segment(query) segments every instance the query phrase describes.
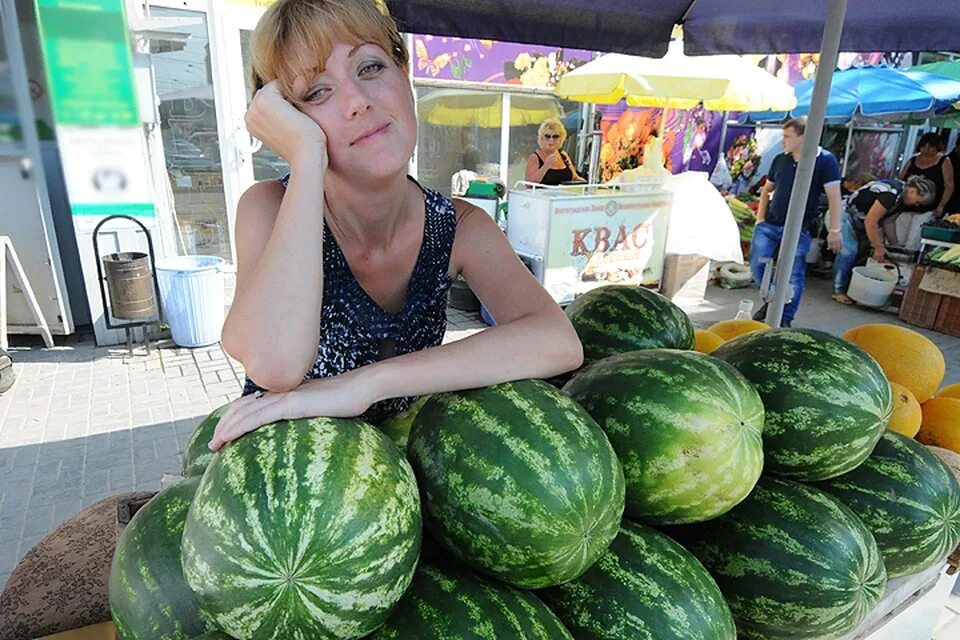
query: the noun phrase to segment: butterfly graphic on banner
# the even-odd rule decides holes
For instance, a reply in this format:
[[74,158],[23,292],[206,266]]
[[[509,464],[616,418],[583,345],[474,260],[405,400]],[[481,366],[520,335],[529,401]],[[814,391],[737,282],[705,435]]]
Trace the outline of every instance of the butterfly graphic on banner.
[[451,62],[452,58],[449,53],[443,53],[433,58],[430,57],[425,44],[422,40],[416,38],[415,45],[415,52],[417,59],[417,68],[422,71],[426,70],[431,75],[435,77]]

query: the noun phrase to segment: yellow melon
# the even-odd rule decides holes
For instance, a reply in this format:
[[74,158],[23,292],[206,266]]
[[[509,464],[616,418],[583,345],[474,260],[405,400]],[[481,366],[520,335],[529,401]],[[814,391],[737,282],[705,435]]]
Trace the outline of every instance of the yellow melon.
[[902,385],[892,381],[891,385],[893,392],[893,411],[887,425],[888,429],[912,438],[919,432],[922,420],[922,411],[919,403],[910,391]]
[[763,322],[752,320],[741,320],[733,319],[718,322],[708,328],[709,331],[719,336],[726,341],[747,333],[757,331],[771,329],[769,325]]
[[936,393],[936,397],[946,397],[951,398],[960,399],[960,383],[955,383],[945,387],[941,389]]
[[927,448],[937,456],[951,471],[960,483],[960,454],[950,450],[935,446],[927,446]]
[[695,344],[694,349],[699,352],[706,354],[710,354],[726,341],[718,335],[710,331],[698,329],[695,332]]
[[871,355],[879,364],[890,381],[899,383],[908,388],[919,402],[923,403],[932,397],[941,383],[945,374],[945,360],[939,348],[930,340],[916,331],[892,324],[867,324],[848,330],[842,337],[855,344]]
[[941,447],[960,453],[960,399],[948,398],[933,398],[922,404],[922,424],[916,439],[925,444]]

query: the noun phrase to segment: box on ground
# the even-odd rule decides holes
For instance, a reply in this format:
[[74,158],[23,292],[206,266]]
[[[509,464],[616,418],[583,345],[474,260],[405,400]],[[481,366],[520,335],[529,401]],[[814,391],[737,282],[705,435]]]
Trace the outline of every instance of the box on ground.
[[663,274],[661,284],[661,293],[681,306],[685,303],[697,304],[703,301],[710,273],[710,259],[696,254],[676,255],[665,255]]
[[925,275],[937,276],[939,283],[938,290],[955,285],[960,291],[960,273],[922,267],[917,267],[912,276],[901,306],[900,317],[903,321],[918,327],[930,329],[950,335],[960,336],[960,298],[926,290],[930,284],[924,285]]

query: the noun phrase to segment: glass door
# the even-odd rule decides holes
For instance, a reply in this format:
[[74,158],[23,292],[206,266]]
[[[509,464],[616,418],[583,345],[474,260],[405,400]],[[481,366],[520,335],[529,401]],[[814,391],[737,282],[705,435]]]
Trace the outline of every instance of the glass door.
[[224,182],[224,164],[221,159],[220,112],[215,87],[211,32],[206,3],[182,2],[174,3],[161,2],[151,3],[150,12],[152,17],[191,18],[191,23],[181,27],[188,34],[186,38],[151,39],[150,45],[166,166],[173,193],[175,213],[186,253],[218,256],[233,262],[231,208],[225,193]]
[[244,191],[255,182],[282,178],[289,170],[288,164],[271,150],[249,136],[244,123],[244,116],[252,98],[252,84],[250,68],[250,42],[253,31],[264,9],[258,7],[232,5],[223,15],[223,48],[225,62],[225,94],[230,95],[231,113],[229,144],[229,152],[236,161],[239,193]]

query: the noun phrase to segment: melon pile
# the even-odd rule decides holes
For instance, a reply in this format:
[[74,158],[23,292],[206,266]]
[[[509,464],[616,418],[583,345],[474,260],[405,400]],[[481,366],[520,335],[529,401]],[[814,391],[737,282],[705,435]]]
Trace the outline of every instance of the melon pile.
[[848,340],[817,331],[728,323],[697,333],[686,315],[670,301],[646,289],[613,284],[583,295],[566,310],[584,345],[587,364],[558,387],[532,379],[431,396],[384,425],[327,418],[279,422],[262,427],[212,454],[206,448],[223,408],[201,423],[183,455],[184,480],[158,494],[125,528],[111,573],[111,609],[121,638],[354,639],[615,639],[712,640],[840,637],[856,627],[881,598],[887,579],[941,563],[960,541],[960,485],[936,453],[907,436],[917,420],[919,433],[944,433],[960,394],[948,387],[936,397],[923,396],[931,381],[914,371],[895,378],[860,333]]

